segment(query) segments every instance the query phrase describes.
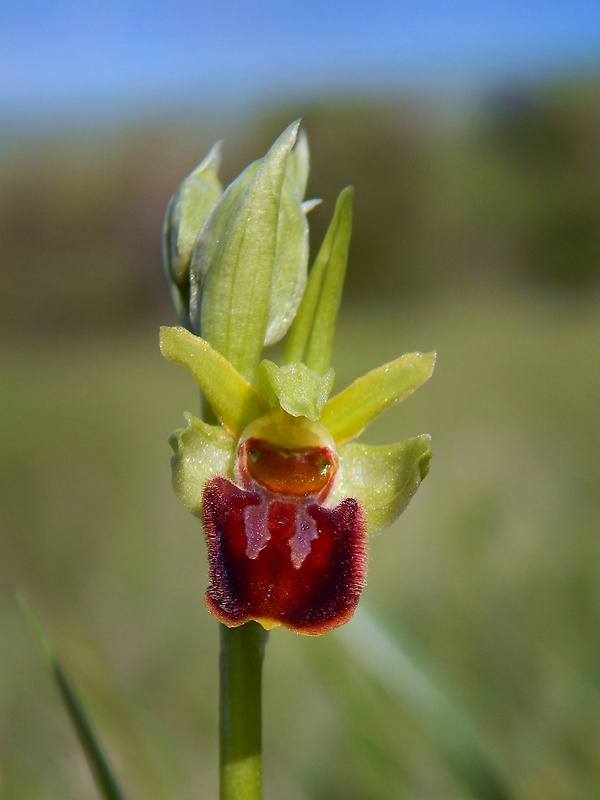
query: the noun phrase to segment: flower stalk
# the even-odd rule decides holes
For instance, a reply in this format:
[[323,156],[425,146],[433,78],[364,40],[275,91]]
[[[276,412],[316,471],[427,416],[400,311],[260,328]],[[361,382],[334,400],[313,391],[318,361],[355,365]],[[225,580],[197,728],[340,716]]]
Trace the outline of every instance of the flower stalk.
[[262,667],[268,634],[259,623],[251,621],[237,628],[229,628],[220,623],[220,705],[219,709],[220,723],[219,737],[220,747],[220,800],[262,800]]

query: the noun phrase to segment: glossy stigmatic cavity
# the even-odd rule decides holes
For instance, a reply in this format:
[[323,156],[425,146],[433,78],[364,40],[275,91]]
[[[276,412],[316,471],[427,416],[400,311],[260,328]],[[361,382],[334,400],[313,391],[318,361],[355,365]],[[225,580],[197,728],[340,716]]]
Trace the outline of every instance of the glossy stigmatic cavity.
[[245,466],[251,478],[272,492],[297,496],[321,494],[331,482],[337,468],[337,457],[331,449],[324,447],[284,448],[262,439],[251,438],[243,443],[242,456],[245,460]]
[[238,444],[236,474],[239,485],[219,476],[208,482],[204,491],[204,521],[208,545],[211,583],[204,597],[208,608],[224,625],[237,626],[252,618],[268,629],[281,624],[306,634],[319,634],[346,622],[354,611],[364,584],[366,557],[366,547],[363,515],[358,503],[349,497],[330,509],[322,505],[333,484],[338,465],[338,458],[330,436],[320,424],[280,412],[258,419],[249,426]]

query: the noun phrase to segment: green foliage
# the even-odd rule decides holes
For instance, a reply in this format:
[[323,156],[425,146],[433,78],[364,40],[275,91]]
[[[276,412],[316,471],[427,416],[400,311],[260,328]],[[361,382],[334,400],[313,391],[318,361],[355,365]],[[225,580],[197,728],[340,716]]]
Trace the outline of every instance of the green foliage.
[[[489,108],[486,123],[481,133],[482,142],[502,160],[507,179],[512,183],[512,197],[507,209],[523,259],[523,272],[535,282],[575,290],[598,282],[600,260],[600,216],[598,209],[600,173],[593,155],[595,140],[599,133],[597,120],[600,110],[597,85],[582,83],[553,87],[547,87],[535,93],[516,91],[500,94]],[[526,207],[516,208],[517,192],[528,199]]]

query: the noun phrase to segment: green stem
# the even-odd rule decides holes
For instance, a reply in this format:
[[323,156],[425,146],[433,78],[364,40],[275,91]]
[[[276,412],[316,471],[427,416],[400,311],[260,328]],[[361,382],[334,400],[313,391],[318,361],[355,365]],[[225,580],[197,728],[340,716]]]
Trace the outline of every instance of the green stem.
[[262,800],[262,769],[261,765],[262,743],[261,719],[262,665],[267,637],[266,631],[257,622],[249,622],[240,627],[232,629],[220,624],[220,640],[221,644],[220,661],[220,800]]

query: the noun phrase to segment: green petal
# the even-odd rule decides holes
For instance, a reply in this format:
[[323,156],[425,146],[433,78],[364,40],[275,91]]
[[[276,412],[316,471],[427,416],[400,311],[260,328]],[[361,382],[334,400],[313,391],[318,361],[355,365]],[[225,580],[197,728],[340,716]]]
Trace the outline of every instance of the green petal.
[[185,506],[197,515],[201,515],[202,495],[205,484],[210,478],[220,475],[233,478],[233,469],[235,460],[236,440],[227,434],[221,426],[210,425],[186,412],[187,427],[172,432],[169,442],[175,452],[171,460],[173,488],[178,497]]
[[217,202],[223,191],[217,175],[221,157],[221,142],[215,144],[207,156],[193,172],[184,180],[168,204],[163,229],[163,258],[166,277],[176,309],[182,322],[189,324],[189,291],[190,261],[196,239],[204,221],[213,205]]
[[431,376],[437,355],[433,352],[428,354],[414,353],[407,354],[370,372],[357,380],[340,393],[329,400],[324,407],[321,419],[322,424],[329,430],[337,444],[357,437],[372,420],[388,407],[408,396]]
[[269,406],[253,387],[249,385],[227,360],[202,339],[179,327],[160,327],[160,343],[161,351],[168,360],[186,367],[192,372],[217,417],[229,432],[236,437],[255,418],[264,414],[269,410]]
[[347,262],[352,222],[352,207],[353,187],[347,187],[339,195],[333,217],[308,279],[306,289],[296,317],[290,330],[283,357],[283,363],[304,362],[318,374],[324,374],[330,365],[336,321],[340,303]]
[[271,361],[264,360],[259,364],[258,377],[258,390],[274,409],[279,405],[288,413],[296,417],[303,416],[312,421],[318,420],[333,386],[334,378],[334,371],[330,370],[323,378],[301,363],[297,363],[279,367]]
[[[239,200],[225,213],[225,220],[219,222],[222,235],[210,263],[203,268],[206,274],[201,302],[201,334],[250,382],[254,381],[266,334],[273,292],[273,280],[276,255],[279,212],[288,156],[297,136],[298,122],[286,129],[259,164],[248,186]],[[219,206],[212,212],[218,218]],[[207,233],[211,241],[215,238]]]
[[406,507],[427,474],[431,455],[429,435],[422,435],[399,444],[379,446],[351,443],[343,445],[338,449],[339,464],[337,481],[333,491],[327,501],[327,505],[335,504],[345,497],[353,497],[363,506],[369,535],[373,535],[393,523]]

